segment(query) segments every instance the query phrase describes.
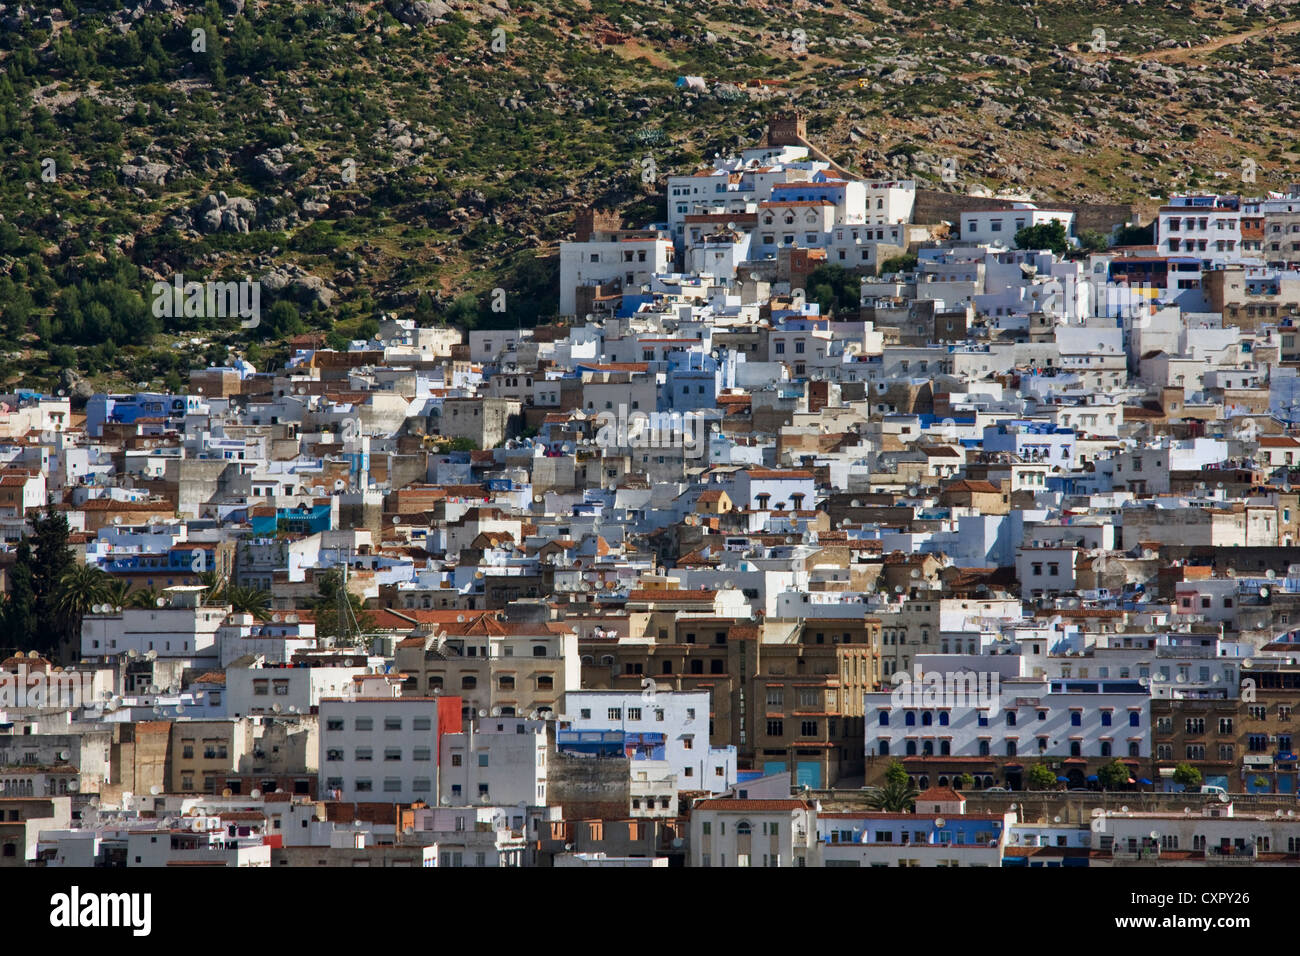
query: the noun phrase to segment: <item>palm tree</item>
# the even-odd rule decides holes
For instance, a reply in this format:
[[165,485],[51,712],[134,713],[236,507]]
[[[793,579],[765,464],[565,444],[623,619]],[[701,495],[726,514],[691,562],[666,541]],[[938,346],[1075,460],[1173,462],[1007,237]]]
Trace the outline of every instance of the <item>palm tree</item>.
[[123,578],[112,578],[105,587],[105,600],[115,607],[121,607],[129,603],[130,595],[130,582]]
[[80,642],[82,619],[94,606],[106,602],[111,578],[99,567],[87,564],[75,564],[59,578],[55,602],[55,609],[62,619],[62,642],[66,645],[59,650],[61,657]]
[[99,567],[86,564],[76,564],[60,577],[56,606],[60,613],[79,620],[93,605],[107,602],[112,579]]
[[868,806],[873,810],[896,813],[905,813],[913,810],[919,791],[911,782],[894,779],[888,781],[881,787],[872,792],[868,798]]
[[205,604],[217,604],[222,602],[222,596],[226,588],[224,579],[214,568],[202,572],[198,575],[199,583],[207,588],[203,599]]
[[229,586],[225,590],[224,601],[230,605],[234,613],[244,613],[253,615],[257,620],[264,621],[269,617],[271,598],[271,594],[267,591],[251,587]]
[[136,608],[147,608],[154,607],[159,597],[159,592],[155,589],[151,587],[146,587],[131,592],[129,596],[129,606]]

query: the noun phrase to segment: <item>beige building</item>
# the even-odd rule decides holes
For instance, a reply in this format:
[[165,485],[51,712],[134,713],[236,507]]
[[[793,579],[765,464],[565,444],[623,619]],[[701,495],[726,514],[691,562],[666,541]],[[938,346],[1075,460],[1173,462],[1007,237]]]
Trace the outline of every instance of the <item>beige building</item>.
[[557,711],[566,691],[581,688],[577,632],[557,622],[513,622],[498,620],[494,615],[468,615],[469,621],[433,624],[426,633],[403,640],[397,645],[396,668],[404,676],[403,693],[435,696],[443,693],[462,697],[464,715],[497,710],[504,716],[527,715],[540,710]]
[[226,776],[238,771],[247,757],[251,760],[254,747],[253,726],[248,718],[225,720],[185,720],[173,722],[171,730],[171,774],[167,791],[173,793],[220,793]]

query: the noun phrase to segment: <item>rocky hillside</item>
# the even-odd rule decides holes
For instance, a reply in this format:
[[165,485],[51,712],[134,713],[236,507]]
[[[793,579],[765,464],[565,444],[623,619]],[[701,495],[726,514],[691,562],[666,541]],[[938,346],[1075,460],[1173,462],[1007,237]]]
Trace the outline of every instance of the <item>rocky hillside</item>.
[[[1256,192],[1281,187],[1295,177],[1300,7],[1281,3],[1003,2],[780,0],[473,2],[389,0],[385,3],[88,0],[0,5],[0,335],[7,385],[66,385],[177,384],[186,369],[241,352],[258,364],[283,356],[286,336],[319,329],[336,344],[371,331],[381,311],[466,324],[529,324],[555,310],[555,243],[570,233],[576,209],[618,205],[634,223],[663,217],[662,177],[760,138],[770,112],[803,110],[811,136],[835,160],[862,174],[911,175],[942,189],[1018,189],[1040,198],[1154,204],[1153,196],[1195,186]],[[156,318],[151,287],[179,272],[189,279],[262,278],[262,323],[248,332],[234,319]],[[675,85],[682,74],[703,77],[703,91]],[[494,287],[506,290],[504,313],[491,308]]]

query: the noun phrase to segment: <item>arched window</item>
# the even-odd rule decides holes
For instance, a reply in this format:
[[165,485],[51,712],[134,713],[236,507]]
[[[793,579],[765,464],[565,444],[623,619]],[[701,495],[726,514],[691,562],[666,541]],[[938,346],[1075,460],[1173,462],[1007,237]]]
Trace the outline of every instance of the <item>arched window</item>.
[[922,726],[931,726],[933,722],[933,716],[931,712],[927,711],[922,713]]
[[752,829],[751,824],[747,821],[741,820],[736,827],[736,834],[739,836],[746,836],[752,834]]
[[888,756],[890,752],[890,745],[888,739],[880,739],[878,748],[880,756]]

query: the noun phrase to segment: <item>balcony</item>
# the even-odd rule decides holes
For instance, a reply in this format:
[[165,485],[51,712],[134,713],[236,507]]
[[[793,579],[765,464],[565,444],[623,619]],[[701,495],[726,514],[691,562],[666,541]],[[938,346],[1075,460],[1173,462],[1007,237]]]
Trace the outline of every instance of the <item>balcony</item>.
[[1236,865],[1249,865],[1255,863],[1258,858],[1258,849],[1254,845],[1245,847],[1206,847],[1205,856],[1207,864]]
[[1116,846],[1112,848],[1112,861],[1117,862],[1133,863],[1142,862],[1150,862],[1154,864],[1159,861],[1161,850],[1159,845],[1149,845],[1133,848]]

